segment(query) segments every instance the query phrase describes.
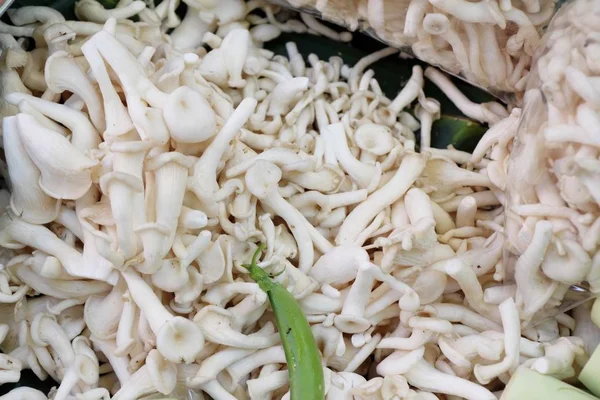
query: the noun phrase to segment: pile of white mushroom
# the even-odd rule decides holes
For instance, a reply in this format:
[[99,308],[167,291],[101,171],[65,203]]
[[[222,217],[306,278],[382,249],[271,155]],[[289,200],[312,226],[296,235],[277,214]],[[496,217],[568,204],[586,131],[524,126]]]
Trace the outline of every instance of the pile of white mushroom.
[[[439,0],[343,0],[333,1],[311,0],[278,0],[278,2],[318,14],[325,19],[347,27],[352,30],[360,29],[368,32],[391,46],[402,48],[429,64],[436,65],[453,74],[460,74],[468,80],[491,90],[503,92],[520,92],[524,90],[533,55],[539,45],[542,31],[555,13],[556,0],[525,0],[519,1],[503,0],[495,1]],[[304,14],[302,18],[309,28],[315,20],[312,16]],[[325,34],[329,33],[317,27],[313,31]]]
[[[60,383],[49,395],[53,400],[131,400],[158,395],[203,400],[205,393],[215,400],[287,398],[288,386],[284,354],[266,297],[241,265],[248,262],[259,242],[267,245],[262,265],[299,300],[319,345],[325,370],[327,399],[495,399],[519,364],[564,380],[573,377],[586,361],[585,345],[597,334],[588,323],[584,339],[576,336],[576,319],[556,310],[569,286],[552,275],[544,277],[553,289],[537,299],[541,243],[558,224],[589,225],[589,217],[571,208],[565,217],[547,214],[550,226],[538,221],[533,238],[515,232],[524,250],[519,262],[528,266],[523,278],[502,262],[507,158],[516,133],[520,109],[506,110],[500,103],[472,104],[439,70],[414,67],[411,79],[393,100],[385,97],[369,65],[397,51],[384,48],[349,67],[340,57],[303,59],[294,43],[287,43],[287,58],[262,48],[262,43],[278,36],[282,30],[309,30],[300,20],[276,21],[272,6],[258,1],[194,2],[181,22],[174,12],[178,1],[168,0],[153,8],[140,1],[126,2],[109,11],[93,0],[81,0],[75,8],[80,21],[67,21],[56,11],[43,7],[24,7],[9,13],[13,25],[0,25],[3,102],[2,140],[11,191],[2,193],[0,297],[0,384],[18,381],[23,368]],[[440,104],[422,93],[425,76],[436,83],[464,114],[491,126],[473,153],[430,147],[431,124],[440,115]],[[46,399],[45,393],[20,387],[0,399]],[[22,46],[28,37],[34,39],[36,47],[27,53]],[[546,257],[552,263],[563,262],[558,250]],[[415,151],[415,131],[420,131],[420,152]],[[530,324],[534,312],[549,317]],[[569,249],[567,237],[556,242]],[[416,119],[406,109],[414,104]]]

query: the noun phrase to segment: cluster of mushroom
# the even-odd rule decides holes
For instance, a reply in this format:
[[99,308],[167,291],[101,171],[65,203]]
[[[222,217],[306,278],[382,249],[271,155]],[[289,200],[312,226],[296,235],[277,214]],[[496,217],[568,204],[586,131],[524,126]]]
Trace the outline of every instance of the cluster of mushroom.
[[[504,0],[478,1],[456,0],[368,0],[354,1],[286,0],[282,3],[308,12],[317,13],[325,19],[347,27],[352,30],[360,29],[368,32],[391,46],[402,48],[429,64],[436,65],[453,74],[459,74],[471,82],[494,91],[519,93],[524,90],[533,55],[539,45],[542,30],[549,22],[555,11],[556,0],[528,0],[518,1]],[[314,17],[303,14],[302,19],[309,26]]]
[[[519,364],[564,379],[574,376],[586,360],[585,341],[575,335],[575,320],[564,312],[530,325],[534,313],[553,311],[564,297],[566,285],[552,281],[552,292],[533,303],[525,289],[538,293],[536,269],[523,267],[524,279],[503,264],[506,162],[520,110],[509,112],[499,103],[473,104],[437,69],[414,67],[412,78],[393,100],[385,97],[369,65],[398,51],[385,48],[348,67],[339,56],[324,60],[310,54],[307,65],[294,43],[287,43],[287,58],[261,48],[283,30],[316,29],[309,23],[275,20],[272,6],[261,2],[191,2],[182,22],[174,12],[179,2],[168,0],[153,8],[140,1],[126,2],[108,11],[93,0],[82,0],[75,6],[80,21],[67,21],[55,11],[44,7],[23,7],[8,14],[14,25],[1,25],[3,110],[2,140],[11,192],[1,192],[0,244],[3,249],[0,276],[0,383],[17,381],[23,368],[61,383],[49,396],[55,400],[131,400],[159,394],[203,399],[203,392],[215,400],[288,398],[284,352],[265,295],[243,269],[260,242],[267,245],[262,266],[298,299],[321,349],[328,399],[433,399],[438,397],[494,400]],[[425,76],[439,86],[465,114],[491,126],[474,153],[430,148],[431,124],[440,114],[440,104],[422,93]],[[530,266],[552,227],[540,223],[519,262]],[[47,399],[40,391],[20,387],[0,399]],[[33,38],[37,47],[29,53],[22,49],[23,38]],[[420,152],[416,152],[415,131],[420,131]],[[404,111],[416,103],[414,114]],[[137,14],[138,23],[125,19]]]
[[[586,281],[592,294],[600,292],[600,195],[597,184],[600,170],[596,168],[600,146],[598,140],[600,117],[600,62],[597,39],[599,29],[588,17],[600,13],[600,3],[584,0],[565,6],[550,25],[551,34],[546,36],[539,56],[531,73],[525,94],[525,105],[511,156],[504,161],[508,169],[507,193],[506,246],[512,256],[511,265],[516,258],[529,252],[528,242],[536,242],[535,259],[516,265],[516,284],[524,288],[518,291],[530,313],[537,313],[540,298],[550,298],[570,285]],[[591,337],[588,348],[593,349],[599,341]],[[531,284],[536,281],[533,291]]]

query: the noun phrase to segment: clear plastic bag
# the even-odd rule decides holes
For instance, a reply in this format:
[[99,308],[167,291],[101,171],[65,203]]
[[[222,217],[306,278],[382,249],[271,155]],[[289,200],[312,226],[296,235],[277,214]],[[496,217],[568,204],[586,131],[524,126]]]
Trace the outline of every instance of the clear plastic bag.
[[524,90],[532,57],[540,42],[540,38],[546,26],[563,0],[508,0],[469,2],[465,0],[271,0],[274,3],[305,12],[345,27],[352,31],[361,30],[389,45],[397,48],[445,71],[463,78],[505,100],[513,100]]
[[600,67],[600,2],[596,0],[574,0],[560,9],[553,19],[534,58],[524,97],[524,106],[508,163],[506,196],[505,251],[504,263],[511,276],[513,270],[524,267],[516,262],[529,245],[542,220],[550,222],[552,228],[549,243],[538,261],[543,276],[560,284],[537,319],[549,314],[566,311],[600,293],[600,160]]

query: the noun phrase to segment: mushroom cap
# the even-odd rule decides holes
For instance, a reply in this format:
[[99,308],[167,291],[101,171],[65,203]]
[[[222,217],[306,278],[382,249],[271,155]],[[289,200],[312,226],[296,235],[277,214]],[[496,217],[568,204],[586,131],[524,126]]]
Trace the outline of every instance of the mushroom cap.
[[163,290],[169,292],[174,292],[184,287],[187,282],[189,277],[186,269],[181,269],[180,260],[176,258],[168,259],[162,260],[161,267],[156,272],[152,274],[151,278],[153,285],[158,287]]
[[280,168],[274,164],[270,162],[262,160],[258,160],[253,166],[248,169],[245,176],[245,181],[247,187],[253,195],[260,199],[263,199],[273,192],[277,190],[278,184],[282,177],[282,172]]
[[177,383],[177,369],[175,365],[167,360],[156,350],[151,350],[146,358],[146,365],[148,369],[148,372],[155,386],[157,391],[165,395],[169,394],[174,390]]
[[309,271],[309,276],[315,279],[322,284],[326,283],[334,285],[340,285],[349,282],[354,279],[361,264],[369,262],[369,255],[362,247],[354,245],[341,245],[334,248],[320,257]]
[[78,378],[88,385],[93,385],[97,383],[99,378],[99,368],[98,363],[88,356],[83,354],[79,354],[75,356],[74,366],[76,370]]
[[394,142],[393,137],[389,128],[383,125],[375,124],[363,124],[355,131],[353,139],[357,146],[363,150],[378,156],[386,154],[390,152],[394,146]]
[[354,315],[347,315],[341,314],[334,317],[334,324],[341,332],[348,333],[360,333],[366,331],[371,325],[370,321],[366,318]]
[[175,316],[161,327],[156,339],[157,349],[166,359],[175,363],[184,363],[188,364],[194,361],[196,357],[204,347],[204,336],[200,328],[193,322],[183,317]]
[[206,141],[216,134],[216,115],[208,102],[203,95],[183,85],[171,93],[163,110],[163,117],[173,139],[182,143],[197,143]]
[[426,32],[432,35],[442,35],[448,32],[450,24],[450,22],[447,16],[443,14],[439,13],[428,13],[424,18],[423,23],[423,27]]

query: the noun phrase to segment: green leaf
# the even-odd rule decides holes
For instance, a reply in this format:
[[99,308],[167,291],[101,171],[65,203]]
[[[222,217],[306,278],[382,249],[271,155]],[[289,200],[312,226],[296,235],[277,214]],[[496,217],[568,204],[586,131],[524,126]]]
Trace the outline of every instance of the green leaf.
[[467,118],[445,115],[443,115],[439,120],[435,121],[432,127],[432,147],[437,148],[446,148],[450,145],[457,149],[469,152],[473,151],[482,135],[486,132],[487,128],[480,124]]

